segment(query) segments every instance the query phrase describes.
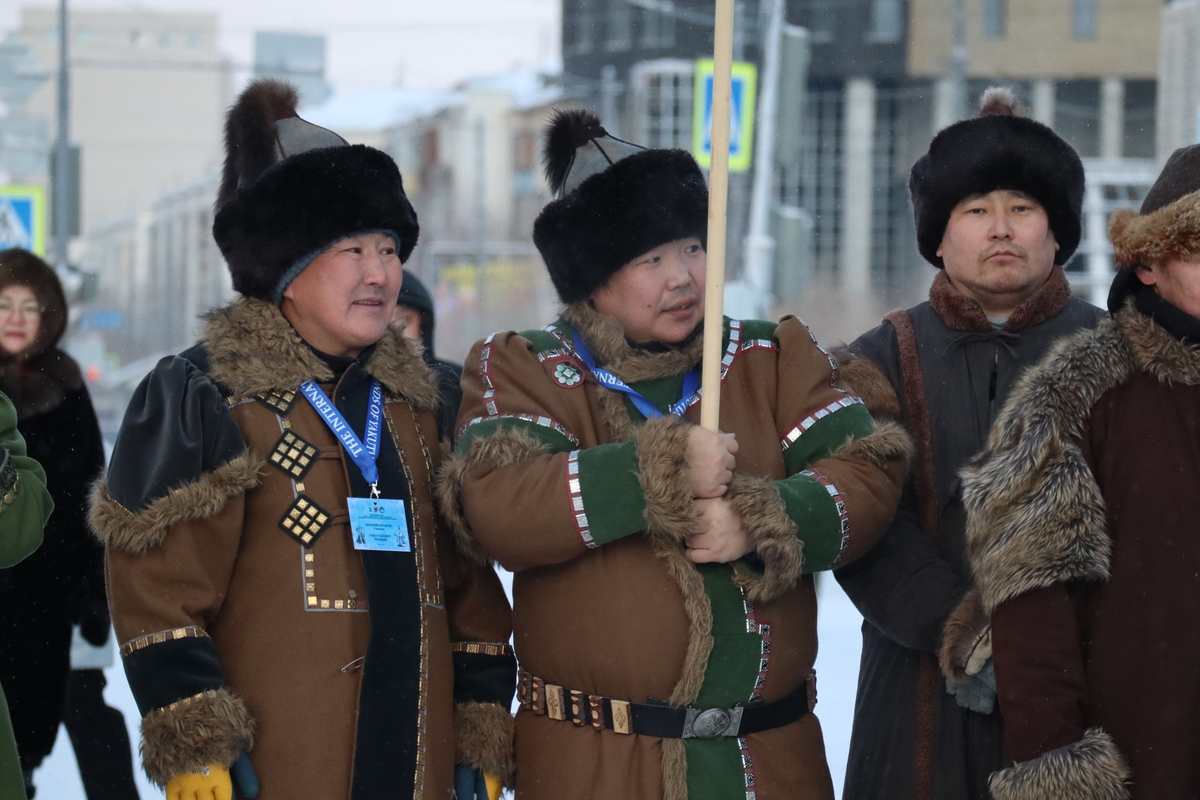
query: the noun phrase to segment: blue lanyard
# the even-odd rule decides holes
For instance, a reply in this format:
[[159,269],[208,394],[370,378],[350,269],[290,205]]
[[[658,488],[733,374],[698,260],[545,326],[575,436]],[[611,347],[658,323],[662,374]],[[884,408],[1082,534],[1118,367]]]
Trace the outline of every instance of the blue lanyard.
[[382,426],[383,394],[381,384],[376,380],[372,382],[365,432],[365,442],[358,437],[344,417],[328,397],[314,381],[309,380],[300,385],[299,389],[339,440],[347,453],[360,470],[366,482],[371,485],[372,497],[379,497],[377,460],[380,446],[380,434]]
[[[634,405],[646,419],[660,418],[665,415],[658,407],[611,372],[596,366],[594,358],[576,330],[572,329],[574,347],[583,362],[602,386],[627,394]],[[669,406],[669,412],[678,418],[683,416],[699,386],[700,378],[699,370],[694,368],[684,375],[681,399]]]

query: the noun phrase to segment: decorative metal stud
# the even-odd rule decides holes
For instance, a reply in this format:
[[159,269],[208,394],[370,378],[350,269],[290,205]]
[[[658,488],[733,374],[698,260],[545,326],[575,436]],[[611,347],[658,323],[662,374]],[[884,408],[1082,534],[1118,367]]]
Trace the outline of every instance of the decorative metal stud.
[[287,390],[282,392],[276,391],[271,391],[257,396],[257,399],[273,411],[282,416],[287,416],[290,412],[296,401],[298,396],[297,392],[293,390]]
[[302,494],[291,504],[278,524],[282,529],[306,547],[311,547],[331,522],[331,515],[306,496]]
[[270,462],[297,481],[301,480],[316,462],[320,452],[319,448],[305,440],[294,432],[287,429],[281,436],[274,447],[269,457]]

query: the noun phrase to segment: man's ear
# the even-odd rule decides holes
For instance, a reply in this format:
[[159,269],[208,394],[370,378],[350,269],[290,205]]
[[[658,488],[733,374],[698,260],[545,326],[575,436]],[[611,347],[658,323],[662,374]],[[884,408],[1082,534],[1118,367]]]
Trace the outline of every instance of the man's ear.
[[1158,273],[1154,268],[1140,264],[1135,267],[1135,273],[1141,283],[1148,286],[1154,286],[1157,282]]

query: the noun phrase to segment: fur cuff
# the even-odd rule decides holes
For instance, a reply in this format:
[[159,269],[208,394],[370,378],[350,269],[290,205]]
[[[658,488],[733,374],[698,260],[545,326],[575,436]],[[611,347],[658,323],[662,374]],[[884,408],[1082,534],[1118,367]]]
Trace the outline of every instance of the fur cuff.
[[855,354],[843,346],[830,351],[838,364],[838,373],[845,384],[855,395],[862,399],[869,413],[875,418],[883,418],[898,421],[902,419],[902,412],[898,396],[895,389],[877,365],[869,359]]
[[1013,767],[993,773],[988,782],[994,800],[1059,800],[1064,797],[1073,800],[1128,800],[1131,796],[1126,784],[1130,777],[1129,767],[1110,736],[1100,728],[1091,728],[1079,742],[1046,753],[1035,759],[1017,764]]
[[740,562],[735,565],[736,582],[746,591],[751,602],[768,602],[777,598],[793,586],[801,573],[803,544],[797,536],[797,525],[788,515],[782,499],[771,480],[736,474],[726,496],[741,521],[742,529],[764,565],[763,575],[759,576],[753,574]]
[[689,424],[668,415],[647,422],[637,430],[636,436],[639,465],[639,480],[644,494],[647,531],[651,538],[681,543],[694,531],[697,515],[689,490],[687,457]]
[[975,662],[984,654],[980,649],[986,647],[990,652],[990,619],[984,611],[979,590],[973,587],[963,597],[944,625],[939,657],[941,669],[946,679],[966,683],[974,673],[968,666],[975,668]]
[[466,453],[456,455],[445,461],[438,477],[436,491],[438,503],[445,519],[454,534],[459,553],[473,563],[484,566],[491,565],[491,559],[486,555],[468,524],[462,504],[463,486],[470,471],[477,467],[501,468],[550,451],[547,446],[524,431],[512,428],[503,428],[489,436],[472,441]]
[[95,481],[92,488],[89,524],[99,540],[113,550],[135,556],[142,556],[161,544],[169,528],[180,523],[210,517],[220,512],[231,498],[258,485],[260,471],[266,463],[263,458],[248,451],[192,482],[174,488],[138,512],[131,512],[107,494],[105,474]]
[[157,786],[164,787],[176,774],[198,771],[208,764],[218,764],[228,768],[241,753],[249,751],[253,745],[255,724],[242,700],[226,689],[208,691],[152,711],[143,720],[141,726],[141,753],[146,774]]
[[898,464],[902,464],[905,471],[912,460],[914,453],[913,443],[905,429],[900,423],[884,420],[877,420],[871,433],[862,438],[850,438],[829,456],[832,458],[853,460],[864,462],[884,471]]
[[454,716],[455,740],[455,763],[477,768],[499,777],[506,788],[512,788],[514,776],[514,742],[515,720],[511,713],[498,704],[469,702],[456,704]]

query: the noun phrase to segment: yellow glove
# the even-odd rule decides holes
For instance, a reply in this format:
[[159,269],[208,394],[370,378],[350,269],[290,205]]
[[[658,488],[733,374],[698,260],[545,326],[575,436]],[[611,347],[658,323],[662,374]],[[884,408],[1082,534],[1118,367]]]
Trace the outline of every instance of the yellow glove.
[[489,800],[499,800],[502,790],[502,786],[500,778],[493,774],[484,772],[484,777]]
[[169,781],[166,790],[166,800],[232,800],[232,782],[227,768],[214,764],[209,764],[199,772],[178,774]]

